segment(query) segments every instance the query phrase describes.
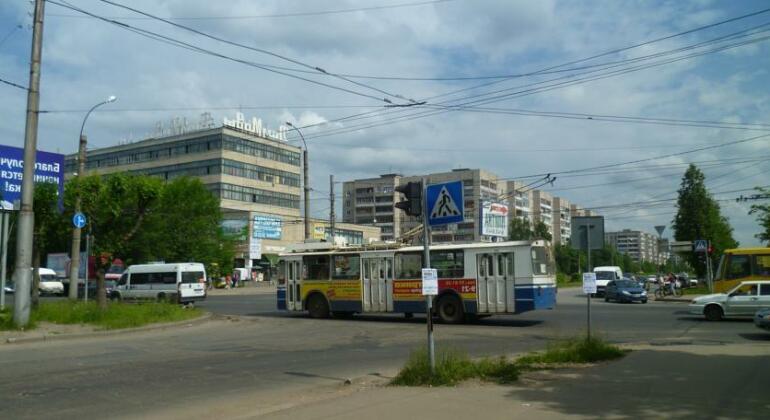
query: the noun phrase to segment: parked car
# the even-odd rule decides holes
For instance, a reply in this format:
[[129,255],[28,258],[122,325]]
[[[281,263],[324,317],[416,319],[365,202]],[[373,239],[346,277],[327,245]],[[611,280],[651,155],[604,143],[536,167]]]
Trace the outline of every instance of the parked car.
[[[105,279],[105,286],[106,296],[110,298],[113,291],[116,287],[117,281],[113,280],[109,280]],[[90,280],[88,283],[88,297],[96,299],[97,284],[97,280]],[[78,297],[83,299],[84,295],[84,284],[79,282],[78,287]]]
[[612,300],[622,303],[627,302],[636,302],[647,303],[647,292],[636,281],[627,279],[609,281],[605,289],[605,302]]
[[756,312],[754,316],[754,322],[757,327],[767,330],[770,330],[770,308],[765,308]]
[[40,281],[39,286],[39,290],[40,294],[57,295],[64,295],[64,286],[61,280],[57,276],[55,271],[51,269],[41,267],[39,270]]
[[689,306],[690,313],[700,315],[704,315],[707,320],[712,321],[718,321],[725,317],[752,317],[758,310],[770,307],[770,281],[743,281],[726,293],[720,293],[708,295],[693,299]]
[[15,287],[12,281],[7,281],[5,286],[4,289],[5,293],[8,294],[13,294],[15,291]]

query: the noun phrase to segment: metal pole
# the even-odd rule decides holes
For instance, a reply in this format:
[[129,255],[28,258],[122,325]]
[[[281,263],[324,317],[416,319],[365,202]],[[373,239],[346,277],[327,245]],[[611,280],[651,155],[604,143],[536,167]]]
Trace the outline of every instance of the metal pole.
[[2,283],[0,287],[0,309],[5,309],[5,289],[7,277],[7,257],[9,229],[9,225],[10,221],[9,216],[9,212],[3,211],[0,220],[2,227],[0,234],[2,242],[0,245],[2,247],[0,261],[1,266],[0,269],[0,283]]
[[335,241],[335,204],[334,181],[334,175],[330,173],[330,214],[329,218],[330,218],[329,222],[330,230],[330,238],[333,245]]
[[86,254],[84,286],[84,302],[88,302],[88,285],[89,273],[90,251],[90,243],[91,237],[90,233],[86,235]]
[[304,236],[305,240],[310,239],[310,211],[309,196],[310,192],[309,181],[309,175],[308,152],[306,146],[303,152],[303,163],[304,169],[303,173],[304,187]]
[[[587,252],[587,256],[588,272],[592,272],[591,261],[591,250],[590,233],[590,229],[594,226],[590,225],[586,225],[585,228],[586,232]],[[590,339],[591,337],[591,295],[589,292],[587,295],[587,338]]]
[[14,277],[15,288],[14,322],[17,327],[26,327],[29,322],[30,308],[31,269],[34,223],[33,199],[34,195],[34,174],[36,159],[36,149],[38,129],[39,92],[43,34],[44,0],[35,0],[35,8],[33,18],[33,31],[30,66],[30,78],[28,90],[25,134],[23,175],[21,191],[21,204],[17,234],[17,242]]
[[[70,300],[77,300],[77,293],[79,277],[80,256],[81,242],[81,228],[75,227],[73,229],[71,248],[71,257],[69,283],[69,291],[68,296]],[[77,177],[78,181],[82,180],[84,175],[85,169],[87,138],[81,133],[79,142],[78,163],[78,170]],[[75,214],[81,211],[81,194],[77,192],[74,211]],[[89,117],[87,113],[86,118]]]
[[[431,268],[429,246],[430,248],[430,236],[428,218],[426,180],[424,177],[421,184],[422,191],[423,221],[423,240],[424,268]],[[428,295],[426,297],[426,312],[427,324],[428,346],[429,359],[431,371],[432,374],[435,373],[435,347],[433,333],[432,306],[432,296]]]

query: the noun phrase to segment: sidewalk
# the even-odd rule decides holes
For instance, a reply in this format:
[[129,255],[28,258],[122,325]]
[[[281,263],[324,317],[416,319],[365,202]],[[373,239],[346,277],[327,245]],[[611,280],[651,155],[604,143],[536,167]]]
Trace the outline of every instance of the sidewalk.
[[[717,345],[638,346],[623,360],[586,367],[527,373],[515,384],[508,386],[471,382],[455,387],[369,387],[340,393],[339,397],[304,404],[296,400],[297,404],[272,413],[241,411],[239,418],[280,419],[316,419],[355,420],[404,419],[439,420],[483,417],[490,419],[518,418],[535,419],[567,419],[608,418],[628,419],[651,418],[770,418],[770,406],[766,401],[765,379],[770,372],[770,365],[765,363],[767,342],[746,344]],[[705,398],[709,395],[730,395],[730,398]],[[290,405],[291,397],[283,401]]]

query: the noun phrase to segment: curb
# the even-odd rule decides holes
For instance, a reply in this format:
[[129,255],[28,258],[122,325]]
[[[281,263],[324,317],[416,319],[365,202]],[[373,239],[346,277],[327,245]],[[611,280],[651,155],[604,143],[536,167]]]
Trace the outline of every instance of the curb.
[[209,320],[213,317],[212,313],[206,311],[202,316],[188,320],[130,328],[113,330],[101,330],[84,333],[70,334],[55,334],[31,337],[10,337],[3,341],[0,345],[7,344],[20,344],[47,341],[51,341],[92,338],[119,335],[178,327],[183,326],[192,326],[203,323]]

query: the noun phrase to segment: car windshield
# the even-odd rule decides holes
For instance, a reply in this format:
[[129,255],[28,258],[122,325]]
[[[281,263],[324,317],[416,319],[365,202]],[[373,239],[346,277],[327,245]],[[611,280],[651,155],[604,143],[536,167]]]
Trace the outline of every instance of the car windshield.
[[638,286],[639,285],[635,282],[630,280],[622,280],[616,282],[618,288],[637,288]]
[[49,274],[47,275],[40,275],[40,281],[43,282],[52,282],[57,281],[57,279],[55,275],[51,275]]
[[598,271],[596,272],[595,272],[597,281],[598,280],[614,280],[615,278],[615,273],[611,271]]

